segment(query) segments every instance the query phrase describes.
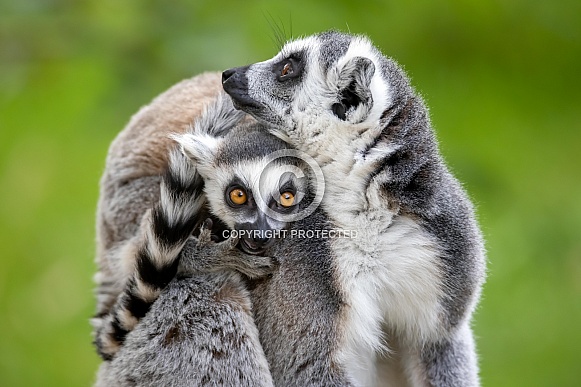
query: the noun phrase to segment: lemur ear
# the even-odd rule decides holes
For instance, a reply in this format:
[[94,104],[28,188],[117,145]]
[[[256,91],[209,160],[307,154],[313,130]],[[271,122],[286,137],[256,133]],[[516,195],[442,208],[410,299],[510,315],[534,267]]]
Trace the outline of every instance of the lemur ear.
[[339,102],[332,105],[333,113],[342,120],[346,120],[346,115],[351,109],[356,110],[361,104],[365,107],[364,111],[356,118],[364,119],[373,102],[370,86],[371,81],[375,72],[375,65],[370,59],[363,57],[354,57],[347,62],[340,71],[338,79]]
[[180,145],[183,154],[195,162],[198,169],[203,175],[204,168],[206,165],[211,163],[214,158],[219,145],[223,138],[219,138],[204,134],[198,134],[186,133],[184,134],[178,134],[170,136]]

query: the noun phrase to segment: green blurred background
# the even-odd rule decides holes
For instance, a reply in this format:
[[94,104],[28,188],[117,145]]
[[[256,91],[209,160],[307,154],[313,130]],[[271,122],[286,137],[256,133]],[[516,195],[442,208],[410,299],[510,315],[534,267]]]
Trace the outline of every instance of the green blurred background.
[[402,63],[427,101],[444,156],[476,202],[488,249],[489,277],[475,322],[484,386],[581,386],[581,114],[581,1],[464,1],[439,3],[427,0],[405,5],[395,1],[234,1],[0,0],[0,386],[79,386],[92,384],[98,360],[91,345],[89,318],[93,311],[94,222],[99,180],[109,143],[138,108],[181,79],[206,70],[219,70],[268,58],[277,51],[272,24],[284,27],[287,37],[305,35],[331,28],[366,34],[387,54]]

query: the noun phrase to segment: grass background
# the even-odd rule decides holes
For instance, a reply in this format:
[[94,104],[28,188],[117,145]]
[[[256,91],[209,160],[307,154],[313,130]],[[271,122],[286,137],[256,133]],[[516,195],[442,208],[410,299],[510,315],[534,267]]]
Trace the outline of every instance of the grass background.
[[289,1],[19,0],[0,0],[0,386],[78,386],[91,384],[99,361],[92,348],[88,318],[93,313],[94,222],[99,180],[109,143],[138,108],[179,80],[206,70],[218,70],[266,59],[277,51],[271,24],[277,24],[296,37],[332,28],[369,35],[385,54],[401,62],[427,101],[443,154],[477,204],[481,224],[488,241],[489,277],[475,322],[484,386],[578,386],[580,382],[581,340],[581,1],[418,1],[413,4],[391,1]]

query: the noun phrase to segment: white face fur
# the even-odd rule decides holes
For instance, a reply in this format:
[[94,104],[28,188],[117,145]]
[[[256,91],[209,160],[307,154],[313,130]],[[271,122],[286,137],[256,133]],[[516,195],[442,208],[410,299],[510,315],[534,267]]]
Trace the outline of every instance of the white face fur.
[[[268,158],[257,157],[225,163],[216,161],[219,152],[236,152],[228,147],[227,140],[223,138],[217,138],[206,135],[186,134],[174,137],[180,144],[184,153],[196,163],[196,168],[205,180],[205,191],[212,213],[225,223],[231,229],[237,229],[242,225],[256,225],[261,224],[271,230],[281,230],[287,226],[288,220],[298,209],[305,196],[306,180],[302,178],[303,174],[298,167],[278,162],[273,162]],[[229,199],[229,194],[234,189],[241,189],[247,197],[247,202],[240,206],[234,205]],[[283,206],[281,195],[287,192],[291,192],[294,198],[292,208]]]
[[[235,106],[270,124],[274,134],[290,142],[312,156],[320,158],[326,154],[330,155],[335,150],[350,148],[356,151],[378,135],[381,114],[392,105],[392,97],[389,86],[381,71],[381,60],[385,60],[379,51],[364,37],[354,37],[337,33],[327,40],[323,34],[290,42],[272,59],[245,67],[226,71],[223,80],[224,89],[231,95]],[[340,56],[335,55],[338,50],[342,52]],[[343,45],[337,45],[337,41],[341,41]]]

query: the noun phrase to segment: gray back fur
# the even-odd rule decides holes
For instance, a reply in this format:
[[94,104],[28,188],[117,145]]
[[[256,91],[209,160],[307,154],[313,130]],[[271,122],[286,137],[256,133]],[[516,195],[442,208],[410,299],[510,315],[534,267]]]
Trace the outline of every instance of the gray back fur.
[[123,347],[112,361],[103,363],[100,367],[97,386],[219,386],[268,386],[273,384],[258,338],[252,315],[249,294],[240,276],[236,274],[208,275],[191,275],[174,279],[157,300],[150,311],[134,331],[129,333]]

